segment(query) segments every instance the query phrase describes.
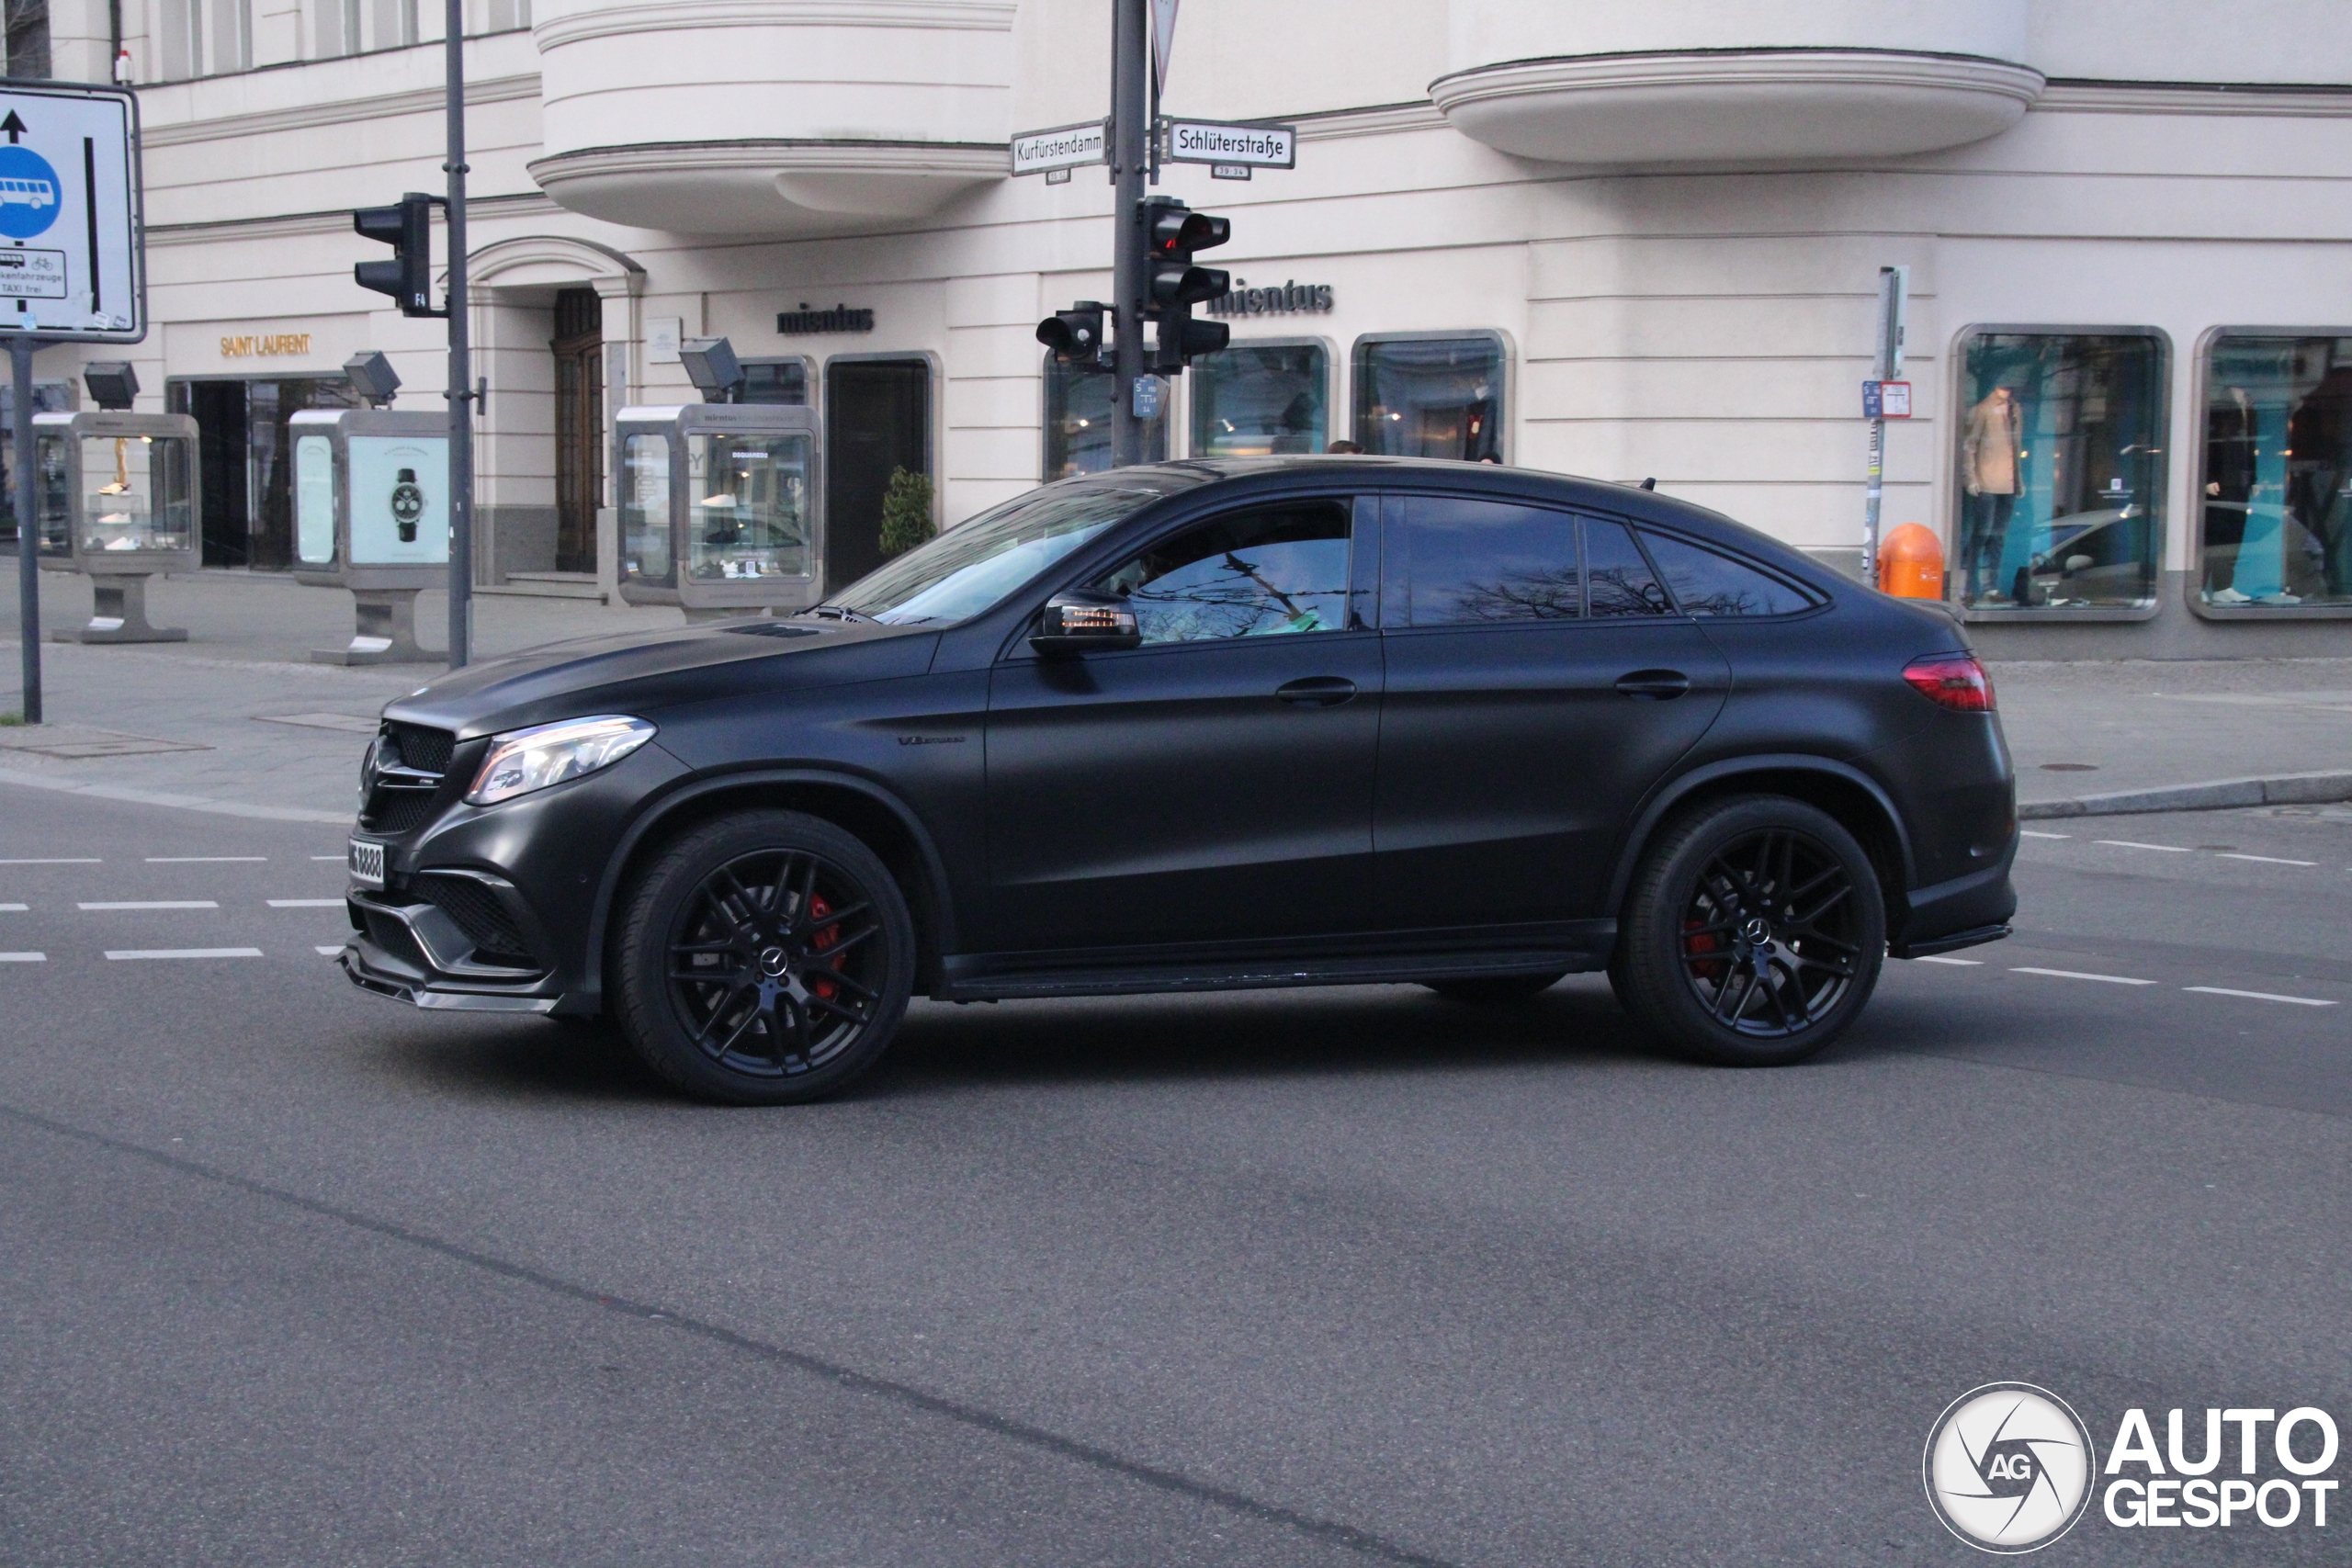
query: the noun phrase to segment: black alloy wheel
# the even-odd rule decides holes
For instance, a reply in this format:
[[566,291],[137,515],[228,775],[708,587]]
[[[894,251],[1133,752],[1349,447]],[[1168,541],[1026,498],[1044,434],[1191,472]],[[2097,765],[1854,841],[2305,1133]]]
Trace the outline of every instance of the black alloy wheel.
[[617,963],[623,1026],[640,1054],[662,1076],[691,1093],[741,1104],[788,1104],[834,1092],[873,1064],[897,1032],[910,989],[914,936],[904,899],[886,867],[863,842],[830,823],[796,813],[770,811],[728,816],[688,834],[662,855],[636,885],[623,922]]
[[1746,795],[1704,807],[1669,829],[1645,861],[1629,901],[1611,979],[1637,1021],[1696,1056],[1728,1065],[1783,1065],[1812,1056],[1848,1027],[1868,999],[1883,963],[1885,941],[1883,894],[1870,858],[1846,829],[1813,806],[1780,797]]

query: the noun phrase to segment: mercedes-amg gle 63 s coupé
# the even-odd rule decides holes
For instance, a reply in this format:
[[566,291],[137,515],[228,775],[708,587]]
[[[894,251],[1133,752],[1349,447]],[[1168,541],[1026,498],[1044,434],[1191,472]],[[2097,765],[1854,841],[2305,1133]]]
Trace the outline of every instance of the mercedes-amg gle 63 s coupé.
[[1635,1021],[1681,1052],[1724,1064],[1792,1064],[1839,1036],[1867,1003],[1883,964],[2001,938],[2014,908],[2015,783],[1986,676],[1946,612],[1883,596],[1724,516],[1637,489],[1481,465],[1310,457],[1162,463],[1046,485],[945,532],[805,613],[573,642],[459,670],[389,705],[365,763],[343,967],[359,987],[422,1007],[604,1019],[679,1089],[720,1101],[776,1104],[833,1092],[877,1061],[915,994],[961,1000],[1381,982],[1418,983],[1469,1005],[1529,997],[1571,971],[1603,971]]

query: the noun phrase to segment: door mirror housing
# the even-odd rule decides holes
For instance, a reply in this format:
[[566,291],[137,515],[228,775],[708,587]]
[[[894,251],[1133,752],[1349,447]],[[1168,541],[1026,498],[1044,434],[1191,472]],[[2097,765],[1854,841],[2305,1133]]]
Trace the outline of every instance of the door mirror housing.
[[1136,614],[1126,597],[1101,590],[1075,589],[1055,594],[1045,606],[1038,627],[1028,641],[1043,656],[1057,657],[1135,649],[1142,642]]

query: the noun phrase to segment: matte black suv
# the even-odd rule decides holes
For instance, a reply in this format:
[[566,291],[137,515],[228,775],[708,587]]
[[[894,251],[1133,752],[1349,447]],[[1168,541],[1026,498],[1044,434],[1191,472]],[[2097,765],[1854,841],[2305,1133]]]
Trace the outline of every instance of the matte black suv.
[[1949,615],[1881,596],[1722,516],[1640,490],[1482,465],[1318,457],[1177,462],[1060,482],[1026,493],[918,548],[805,614],[571,643],[462,670],[390,705],[366,761],[344,968],[358,986],[424,1007],[609,1018],[671,1082],[711,1099],[773,1104],[837,1090],[886,1050],[913,990],[954,1000],[1411,981],[1466,1002],[1501,1002],[1601,968],[1634,1018],[1686,1052],[1729,1064],[1791,1063],[1836,1038],[1866,1002],[1883,963],[2000,938],[2014,908],[2015,784],[1985,677]]

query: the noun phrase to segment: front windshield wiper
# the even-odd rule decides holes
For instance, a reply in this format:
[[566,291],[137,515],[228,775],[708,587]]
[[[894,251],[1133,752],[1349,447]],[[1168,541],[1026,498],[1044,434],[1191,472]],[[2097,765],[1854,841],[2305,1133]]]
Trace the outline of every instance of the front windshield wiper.
[[866,622],[872,618],[842,606],[831,604],[820,604],[792,613],[795,618],[805,615],[847,622]]

